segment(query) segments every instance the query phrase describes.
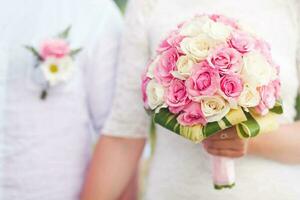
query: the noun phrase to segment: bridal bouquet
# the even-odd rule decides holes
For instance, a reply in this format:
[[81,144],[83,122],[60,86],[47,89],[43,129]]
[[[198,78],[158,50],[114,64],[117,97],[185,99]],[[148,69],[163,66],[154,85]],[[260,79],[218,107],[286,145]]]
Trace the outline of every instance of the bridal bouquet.
[[[234,20],[220,15],[198,15],[193,18],[182,23],[163,40],[157,49],[156,56],[150,61],[142,78],[142,89],[144,105],[146,109],[152,113],[154,122],[185,138],[197,143],[214,134],[225,129],[235,126],[238,134],[242,138],[251,138],[278,128],[276,117],[283,112],[280,100],[280,90],[279,67],[273,60],[269,45],[262,39],[246,30]],[[215,189],[230,188],[235,184],[233,159],[218,157],[213,157],[213,176]]]

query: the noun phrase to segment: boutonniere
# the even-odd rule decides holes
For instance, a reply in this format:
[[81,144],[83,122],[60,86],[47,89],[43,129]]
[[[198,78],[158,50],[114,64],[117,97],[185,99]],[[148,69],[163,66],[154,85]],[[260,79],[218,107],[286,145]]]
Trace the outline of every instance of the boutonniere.
[[37,61],[35,66],[41,70],[43,77],[46,82],[45,86],[42,90],[40,97],[43,100],[47,98],[48,92],[50,88],[55,86],[59,84],[67,82],[72,76],[74,72],[74,58],[83,48],[71,49],[68,39],[71,28],[72,27],[68,27],[68,28],[53,38],[45,40],[41,43],[39,49],[32,46],[24,46],[36,57]]

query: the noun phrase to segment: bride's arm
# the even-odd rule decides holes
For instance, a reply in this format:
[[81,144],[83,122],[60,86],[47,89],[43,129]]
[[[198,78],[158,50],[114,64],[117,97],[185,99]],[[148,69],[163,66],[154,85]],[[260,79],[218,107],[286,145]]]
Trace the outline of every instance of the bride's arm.
[[[273,133],[268,134],[264,134],[259,137],[251,139],[249,143],[248,153],[254,155],[260,156],[280,162],[287,164],[300,164],[300,120],[291,124],[281,125],[280,129]],[[296,5],[294,6],[298,15],[298,28],[300,28],[300,8],[300,3],[295,1]],[[298,38],[298,50],[297,55],[298,70],[300,66],[299,64],[300,58],[300,38]],[[300,29],[298,29],[298,36],[300,32]]]
[[260,137],[254,138],[250,140],[249,144],[248,153],[251,154],[260,156],[277,161],[288,164],[300,164],[300,121],[294,123],[286,125],[282,125],[279,130],[273,133],[261,135]]
[[97,145],[92,162],[91,162],[85,185],[83,190],[81,200],[88,200],[97,199],[114,200],[119,199],[122,193],[130,181],[132,177],[135,173],[138,165],[138,162],[143,150],[145,142],[145,139],[126,139],[114,137],[107,136],[103,136]]
[[[249,154],[261,156],[270,159],[287,164],[300,164],[300,120],[290,124],[282,125],[280,127],[276,132],[268,134],[264,134],[259,137],[250,140],[248,151]],[[297,1],[295,1],[296,5],[293,7],[297,10],[298,18],[298,37],[300,32],[300,3]],[[300,38],[298,38],[298,46],[297,57],[298,71],[299,73],[300,61]],[[300,76],[298,75],[299,80]]]

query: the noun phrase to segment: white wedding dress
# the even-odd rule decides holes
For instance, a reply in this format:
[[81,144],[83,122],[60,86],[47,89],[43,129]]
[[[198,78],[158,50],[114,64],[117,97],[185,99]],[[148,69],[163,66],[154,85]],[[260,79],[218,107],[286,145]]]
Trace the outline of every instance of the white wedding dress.
[[[164,0],[132,0],[129,4],[126,19],[126,28],[121,49],[122,53],[119,62],[118,88],[112,112],[105,128],[105,134],[113,136],[133,138],[147,137],[149,123],[150,119],[143,110],[140,91],[140,76],[149,58],[155,53],[155,49],[163,37],[180,22],[198,13],[219,13],[239,19],[241,23],[245,24],[259,35],[266,39],[271,44],[273,54],[277,62],[281,67],[282,93],[285,112],[281,119],[281,123],[293,123],[296,112],[294,108],[298,85],[297,69],[298,29],[297,2],[292,0]],[[257,157],[248,156],[236,161],[237,186],[231,190],[217,191],[213,190],[209,157],[200,145],[194,144],[160,127],[157,127],[157,145],[150,172],[145,199],[150,200],[281,200],[300,200],[300,194],[299,184],[300,178],[300,166],[290,166]]]

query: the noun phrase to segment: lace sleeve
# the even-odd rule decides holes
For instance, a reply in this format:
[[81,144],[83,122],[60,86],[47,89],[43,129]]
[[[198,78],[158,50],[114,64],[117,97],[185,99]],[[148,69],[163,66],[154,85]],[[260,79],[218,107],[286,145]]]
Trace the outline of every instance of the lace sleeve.
[[117,87],[111,112],[109,117],[104,127],[103,135],[107,135],[119,137],[140,138],[146,138],[149,127],[149,123],[150,119],[147,115],[143,108],[140,86],[141,75],[149,58],[149,49],[147,29],[147,14],[150,10],[149,0],[130,0],[127,9],[125,17],[125,28],[123,33],[123,37],[121,45],[120,53],[117,76]]

